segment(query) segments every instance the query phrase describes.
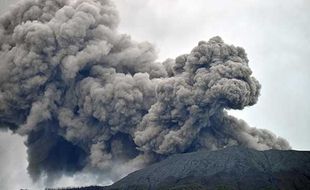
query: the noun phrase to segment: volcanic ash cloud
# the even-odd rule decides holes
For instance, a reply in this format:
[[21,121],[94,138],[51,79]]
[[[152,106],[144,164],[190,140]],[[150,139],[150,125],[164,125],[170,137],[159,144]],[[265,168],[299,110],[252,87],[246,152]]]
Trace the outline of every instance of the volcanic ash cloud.
[[202,41],[188,54],[183,54],[174,59],[168,59],[162,63],[155,61],[157,57],[153,45],[147,42],[139,43],[131,40],[130,36],[117,33],[119,18],[114,5],[108,0],[79,0],[75,1],[59,0],[24,0],[0,17],[0,121],[2,125],[27,138],[26,144],[28,151],[29,173],[35,181],[42,175],[56,176],[60,173],[72,173],[85,170],[92,171],[112,172],[116,164],[120,167],[132,166],[141,167],[164,158],[172,154],[195,151],[203,149],[212,150],[234,145],[240,145],[261,150],[268,149],[290,149],[288,142],[265,130],[251,128],[246,123],[227,114],[227,109],[241,109],[256,103],[259,95],[260,85],[256,79],[252,77],[246,54],[243,48],[225,44],[220,37],[214,37],[207,42]]

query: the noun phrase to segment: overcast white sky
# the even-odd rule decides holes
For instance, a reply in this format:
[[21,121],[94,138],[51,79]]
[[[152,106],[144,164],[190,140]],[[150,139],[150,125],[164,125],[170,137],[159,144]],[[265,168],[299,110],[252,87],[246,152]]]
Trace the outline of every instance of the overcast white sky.
[[119,30],[130,35],[136,40],[147,40],[154,43],[159,51],[159,59],[163,60],[169,57],[173,58],[183,53],[187,53],[201,40],[206,40],[219,34],[226,43],[244,47],[248,55],[254,75],[262,85],[261,96],[257,105],[233,113],[246,121],[253,127],[268,129],[288,140],[294,149],[303,150],[310,150],[310,63],[309,59],[310,53],[310,1],[304,0],[270,0],[266,1],[252,0],[221,1],[215,0],[197,0],[193,1],[183,0],[115,0],[122,20]]
[[[250,60],[250,64],[255,76],[262,85],[261,96],[257,104],[242,111],[234,111],[233,114],[245,120],[250,126],[268,129],[280,136],[286,138],[294,149],[303,150],[310,150],[310,63],[309,59],[310,53],[310,1],[306,0],[264,0],[228,0],[224,1],[212,0],[115,0],[121,16],[119,31],[130,34],[135,39],[139,41],[147,40],[155,44],[159,52],[159,60],[163,60],[169,57],[174,58],[180,54],[187,53],[201,40],[207,40],[212,37],[218,35],[228,44],[244,47]],[[18,136],[3,132],[0,136],[0,188],[11,189],[30,186],[30,182],[26,172],[26,154],[22,139]],[[9,2],[13,3],[17,0],[0,0],[0,12],[6,10]],[[74,179],[67,183],[73,183]],[[19,161],[23,158],[25,162]]]

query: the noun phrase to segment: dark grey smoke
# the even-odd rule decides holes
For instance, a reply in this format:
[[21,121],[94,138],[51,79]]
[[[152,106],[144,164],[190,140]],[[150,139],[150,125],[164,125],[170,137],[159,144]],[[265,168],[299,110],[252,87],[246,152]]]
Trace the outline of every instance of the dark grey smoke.
[[252,75],[244,49],[225,44],[220,37],[215,37],[206,42],[202,41],[188,54],[181,55],[175,59],[169,59],[163,63],[157,62],[154,47],[148,42],[139,43],[134,41],[127,35],[120,34],[116,31],[119,19],[115,6],[108,0],[23,0],[0,18],[0,123],[19,134],[27,137],[29,172],[34,180],[45,174],[52,178],[63,173],[73,173],[79,171],[109,172],[122,169],[130,171],[161,159],[175,153],[189,152],[202,149],[213,150],[237,144],[261,150],[268,149],[290,149],[288,142],[265,130],[251,128],[243,121],[228,115],[225,109],[241,109],[256,103],[259,95],[260,85]]

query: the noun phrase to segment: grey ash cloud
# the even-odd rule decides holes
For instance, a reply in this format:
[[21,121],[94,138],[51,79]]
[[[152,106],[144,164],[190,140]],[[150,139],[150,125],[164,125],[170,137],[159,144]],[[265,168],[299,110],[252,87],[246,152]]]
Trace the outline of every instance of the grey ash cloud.
[[290,149],[288,142],[266,130],[251,128],[245,122],[227,114],[226,109],[242,109],[257,102],[260,90],[260,84],[251,74],[246,53],[243,48],[225,44],[220,37],[215,37],[206,42],[202,40],[190,53],[181,55],[174,59],[168,59],[162,63],[156,61],[157,57],[153,45],[147,42],[135,42],[127,34],[118,34],[117,29],[119,18],[113,3],[108,0],[24,0],[0,17],[0,122],[18,134],[27,137],[28,171],[35,181],[46,174],[51,180],[64,173],[70,174],[80,171],[115,173],[118,167],[131,171],[162,159],[172,154],[199,150],[203,149],[212,150],[234,145],[240,145],[260,150],[271,149]]

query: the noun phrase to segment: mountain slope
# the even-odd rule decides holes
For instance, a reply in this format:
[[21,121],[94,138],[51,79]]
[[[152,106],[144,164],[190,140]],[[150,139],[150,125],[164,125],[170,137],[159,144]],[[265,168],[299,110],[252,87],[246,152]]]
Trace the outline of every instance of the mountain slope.
[[242,147],[236,146],[214,151],[203,151],[173,155],[165,160],[145,168],[132,173],[109,187],[99,187],[77,188],[75,189],[96,190],[158,190],[238,190],[310,190],[310,151],[283,151],[277,150],[259,151]]
[[310,152],[300,151],[281,151],[277,150],[259,151],[241,147],[230,147],[216,151],[202,151],[198,152],[174,155],[163,161],[133,173],[112,185],[109,189],[135,189],[135,187],[140,187],[137,189],[163,189],[172,188],[177,189],[178,185],[182,189],[192,187],[195,189],[242,189],[246,190],[253,189],[310,189]]

